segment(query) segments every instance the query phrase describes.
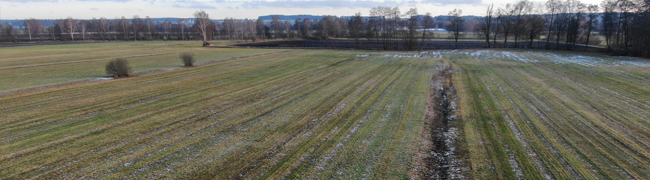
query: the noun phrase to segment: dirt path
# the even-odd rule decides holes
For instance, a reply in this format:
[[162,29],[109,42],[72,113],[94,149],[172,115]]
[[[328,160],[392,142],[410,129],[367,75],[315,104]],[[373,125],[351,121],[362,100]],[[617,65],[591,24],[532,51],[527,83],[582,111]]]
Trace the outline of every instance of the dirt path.
[[458,98],[454,87],[452,83],[452,77],[453,69],[451,65],[446,63],[438,63],[435,68],[435,72],[430,82],[430,89],[429,104],[427,111],[425,122],[425,133],[427,138],[428,152],[423,159],[425,168],[420,171],[420,176],[424,179],[464,179],[463,167],[463,163],[459,155],[457,144],[459,133],[455,123],[456,119],[455,113],[457,108],[457,102]]

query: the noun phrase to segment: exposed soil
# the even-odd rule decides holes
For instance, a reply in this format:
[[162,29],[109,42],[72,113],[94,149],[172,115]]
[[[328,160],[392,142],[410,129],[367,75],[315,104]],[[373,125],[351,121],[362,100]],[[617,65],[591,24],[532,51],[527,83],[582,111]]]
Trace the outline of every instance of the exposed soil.
[[462,161],[459,155],[457,145],[457,140],[459,133],[454,122],[456,118],[455,114],[457,106],[456,102],[458,98],[454,87],[452,83],[452,65],[444,63],[439,63],[436,67],[436,72],[433,76],[430,83],[430,90],[429,103],[425,123],[426,129],[429,133],[430,148],[424,159],[425,166],[421,173],[422,179],[464,179]]

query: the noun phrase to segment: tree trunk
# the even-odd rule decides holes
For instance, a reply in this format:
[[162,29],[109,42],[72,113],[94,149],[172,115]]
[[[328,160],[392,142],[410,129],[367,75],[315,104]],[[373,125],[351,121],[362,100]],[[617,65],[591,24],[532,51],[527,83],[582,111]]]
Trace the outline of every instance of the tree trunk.
[[552,28],[554,17],[555,14],[552,14],[552,16],[551,20],[549,24],[549,28],[546,39],[547,39],[546,44],[546,49],[549,49],[550,48],[549,45],[550,38],[551,34]]
[[588,26],[587,36],[587,40],[585,44],[585,48],[584,50],[586,53],[589,43],[590,34],[592,26],[592,21],[591,18]]

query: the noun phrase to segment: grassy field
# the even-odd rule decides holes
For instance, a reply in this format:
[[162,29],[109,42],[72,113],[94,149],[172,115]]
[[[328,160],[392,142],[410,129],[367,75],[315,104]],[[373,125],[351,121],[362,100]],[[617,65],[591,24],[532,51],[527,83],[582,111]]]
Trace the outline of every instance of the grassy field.
[[[400,179],[435,177],[458,179],[650,179],[650,60],[556,51],[492,50],[477,50],[414,52],[393,52],[318,50],[286,50],[199,48],[195,44],[180,42],[101,43],[100,44],[20,47],[13,50],[0,49],[3,91],[26,89],[41,85],[62,83],[102,76],[104,62],[115,57],[128,56],[136,72],[147,72],[131,78],[96,81],[0,96],[0,179],[43,179],[151,179],[155,178],[236,179]],[[176,53],[194,51],[201,63],[217,61],[191,68],[168,68],[182,65]],[[74,74],[55,68],[67,63],[81,61]],[[32,77],[14,76],[6,71],[39,74]],[[170,53],[165,55],[143,56],[157,53]],[[61,79],[50,78],[52,73]]]
[[0,174],[6,178],[92,178],[96,177],[111,178],[195,177],[266,178],[305,178],[328,177],[407,178],[414,154],[420,146],[419,139],[427,104],[429,82],[437,59],[361,58],[350,52],[324,51],[294,51],[144,75],[134,78],[95,82],[16,95],[0,97],[0,117],[2,124],[0,131]]
[[277,52],[280,50],[221,49],[208,49],[196,46],[197,42],[189,41],[169,41],[165,42],[141,42],[74,44],[41,46],[31,46],[0,49],[0,93],[15,90],[85,80],[92,80],[106,76],[104,69],[107,62],[116,58],[124,58],[129,61],[135,73],[161,69],[179,67],[183,65],[178,57],[180,52],[194,52],[197,63],[222,60],[237,57]]
[[617,58],[594,55],[536,51],[472,51],[456,53],[448,56],[458,69],[453,79],[461,98],[461,111],[465,132],[464,139],[469,151],[473,177],[479,179],[509,179],[518,178],[537,179],[544,178],[569,179],[650,179],[650,140],[650,80],[650,61],[630,58]]

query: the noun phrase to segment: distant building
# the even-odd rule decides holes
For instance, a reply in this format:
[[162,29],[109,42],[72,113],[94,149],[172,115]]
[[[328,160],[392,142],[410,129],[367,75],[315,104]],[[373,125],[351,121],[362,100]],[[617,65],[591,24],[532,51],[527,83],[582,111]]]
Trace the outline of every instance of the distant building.
[[447,30],[443,28],[430,28],[426,29],[419,29],[416,31],[421,31],[436,32],[447,32]]

